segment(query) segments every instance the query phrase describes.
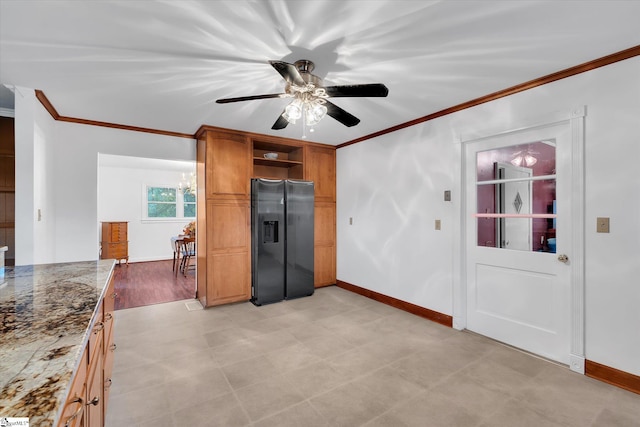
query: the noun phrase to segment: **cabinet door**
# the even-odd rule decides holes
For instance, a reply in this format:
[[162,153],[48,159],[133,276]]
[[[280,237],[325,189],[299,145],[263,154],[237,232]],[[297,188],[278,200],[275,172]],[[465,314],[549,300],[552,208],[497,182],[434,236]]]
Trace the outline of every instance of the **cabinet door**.
[[335,284],[336,280],[336,264],[335,259],[336,255],[335,244],[335,220],[336,212],[335,203],[318,202],[315,204],[314,223],[314,283],[316,287],[325,286]]
[[208,274],[210,278],[208,285],[208,299],[207,301],[209,305],[216,305],[249,300],[251,296],[250,252],[241,252],[239,253],[221,253],[210,255],[207,261]]
[[88,427],[104,427],[103,412],[103,354],[100,350],[96,355],[95,360],[89,365],[89,376],[87,401],[86,406],[88,422]]
[[246,200],[230,200],[226,201],[208,201],[207,206],[207,305],[213,305],[246,300],[250,299],[250,284],[251,276],[250,253],[250,202]]
[[243,196],[248,198],[250,193],[250,180],[252,164],[251,155],[251,144],[249,138],[239,134],[220,132],[208,132],[206,140],[206,189],[207,197],[217,197],[225,195],[234,197]]
[[86,390],[87,372],[88,354],[86,346],[84,352],[77,370],[66,402],[57,427],[84,427],[86,424]]
[[332,147],[328,148],[312,146],[308,146],[305,162],[306,175],[304,179],[314,181],[315,185],[315,201],[335,202],[336,186],[336,175],[335,152],[335,148]]

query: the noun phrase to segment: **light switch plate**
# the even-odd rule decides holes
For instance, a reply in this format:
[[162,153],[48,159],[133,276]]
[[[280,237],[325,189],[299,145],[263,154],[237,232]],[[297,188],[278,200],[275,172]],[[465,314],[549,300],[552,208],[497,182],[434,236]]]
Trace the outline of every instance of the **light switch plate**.
[[437,219],[435,221],[435,230],[441,230],[441,220]]
[[451,191],[449,190],[445,190],[444,193],[444,201],[451,201]]
[[606,217],[598,217],[597,220],[597,232],[600,233],[609,233],[609,224],[610,218]]

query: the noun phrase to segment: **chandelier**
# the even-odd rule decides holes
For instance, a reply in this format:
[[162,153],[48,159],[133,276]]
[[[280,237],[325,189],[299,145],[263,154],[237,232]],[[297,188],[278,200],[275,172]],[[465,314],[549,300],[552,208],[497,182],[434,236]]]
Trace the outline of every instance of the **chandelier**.
[[178,189],[185,194],[189,193],[192,195],[196,195],[196,176],[194,172],[190,172],[189,178],[187,178],[186,173],[182,173],[182,179],[178,185]]
[[537,158],[533,154],[535,153],[528,151],[523,152],[519,152],[511,161],[514,166],[527,167],[531,167],[537,163]]

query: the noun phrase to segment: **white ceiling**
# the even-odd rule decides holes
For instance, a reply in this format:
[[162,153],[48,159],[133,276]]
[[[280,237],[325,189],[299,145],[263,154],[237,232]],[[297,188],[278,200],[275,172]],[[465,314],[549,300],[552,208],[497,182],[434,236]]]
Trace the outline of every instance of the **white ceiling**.
[[316,63],[315,73],[324,79],[326,85],[383,83],[390,89],[388,98],[336,98],[331,101],[361,119],[361,123],[350,129],[327,116],[307,139],[335,145],[579,64],[640,44],[640,0],[473,1],[257,0],[213,1],[209,0],[111,1],[0,0],[0,83],[43,90],[60,115],[106,122],[192,134],[203,124],[299,139],[304,134],[300,123],[276,132],[270,128],[289,100],[271,99],[230,104],[215,104],[218,98],[283,92],[284,80],[266,61],[309,59]]

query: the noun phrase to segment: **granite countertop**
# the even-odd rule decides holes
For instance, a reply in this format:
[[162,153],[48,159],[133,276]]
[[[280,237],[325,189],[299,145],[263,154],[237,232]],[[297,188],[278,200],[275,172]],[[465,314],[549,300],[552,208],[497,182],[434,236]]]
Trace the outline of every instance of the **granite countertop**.
[[11,267],[5,267],[5,283],[0,283],[0,417],[29,417],[32,426],[53,426],[61,414],[74,375],[96,318],[94,315],[115,265],[115,260],[94,261]]

